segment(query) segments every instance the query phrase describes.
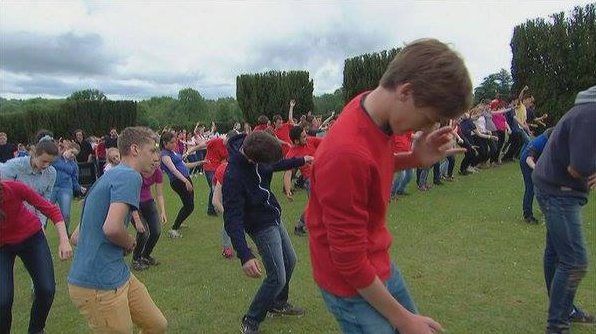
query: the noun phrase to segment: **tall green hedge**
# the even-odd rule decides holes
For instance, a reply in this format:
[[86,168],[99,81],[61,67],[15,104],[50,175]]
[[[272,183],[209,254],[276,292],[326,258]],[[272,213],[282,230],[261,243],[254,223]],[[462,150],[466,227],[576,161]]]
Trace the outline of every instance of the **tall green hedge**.
[[375,53],[364,54],[351,58],[345,60],[343,75],[343,84],[344,100],[346,104],[355,96],[364,91],[373,89],[378,85],[381,78],[387,67],[400,50],[399,48],[396,48]]
[[80,128],[90,135],[106,135],[111,127],[120,129],[137,124],[137,103],[132,101],[66,101],[54,109],[48,110],[42,110],[34,105],[24,112],[0,114],[1,131],[8,133],[11,142],[31,142],[36,132],[40,129],[47,129],[54,132],[55,137],[72,138],[73,130]]
[[305,71],[270,71],[270,72],[254,74],[244,74],[237,77],[236,84],[236,98],[245,120],[252,124],[256,123],[257,119],[259,115],[266,115],[271,119],[274,114],[281,114],[285,120],[288,111],[290,99],[295,99],[297,104],[294,109],[294,114],[297,116],[313,110],[313,81],[309,77],[309,72]]
[[520,91],[523,86],[529,86],[530,92],[536,99],[537,111],[550,114],[549,120],[553,124],[573,105],[575,96],[578,92],[596,84],[596,15],[595,4],[589,4],[583,7],[575,7],[567,18],[563,12],[551,15],[549,19],[537,18],[515,27],[512,39],[510,43],[513,55],[511,72],[514,83],[512,91]]

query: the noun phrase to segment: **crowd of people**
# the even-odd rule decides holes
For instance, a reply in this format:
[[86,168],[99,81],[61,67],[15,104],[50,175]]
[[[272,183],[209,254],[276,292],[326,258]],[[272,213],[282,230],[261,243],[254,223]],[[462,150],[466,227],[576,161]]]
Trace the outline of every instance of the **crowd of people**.
[[[77,247],[67,280],[70,298],[94,332],[132,332],[133,323],[145,333],[164,333],[168,322],[144,286],[131,271],[146,270],[160,263],[152,254],[160,238],[162,227],[170,223],[163,193],[164,174],[182,203],[166,235],[174,240],[182,237],[181,229],[195,209],[194,178],[204,174],[208,187],[206,215],[223,217],[220,254],[225,258],[239,257],[245,275],[255,278],[265,277],[241,321],[241,333],[257,333],[267,314],[301,316],[306,310],[289,302],[289,285],[297,258],[281,215],[282,207],[270,187],[274,172],[283,172],[283,192],[289,201],[297,187],[306,189],[310,201],[294,227],[294,235],[308,237],[314,279],[325,303],[344,333],[436,333],[443,329],[437,321],[419,314],[398,266],[388,256],[392,237],[386,228],[386,213],[391,201],[407,194],[407,184],[416,176],[416,188],[422,192],[455,180],[456,154],[463,154],[458,173],[462,177],[518,159],[524,184],[523,217],[530,224],[538,223],[531,208],[535,191],[546,220],[545,278],[550,300],[547,333],[569,333],[570,321],[596,323],[596,318],[573,304],[574,294],[587,266],[579,210],[596,184],[596,157],[594,132],[589,125],[596,124],[596,86],[578,95],[577,104],[555,127],[544,130],[547,115],[537,116],[528,86],[507,102],[499,96],[472,107],[472,86],[466,67],[458,54],[438,40],[419,40],[405,47],[390,64],[376,89],[357,95],[337,118],[333,112],[325,121],[310,114],[294,119],[295,100],[290,100],[287,118],[260,116],[256,125],[237,122],[227,134],[219,134],[215,122],[208,131],[198,122],[192,131],[165,128],[158,132],[144,127],[112,128],[105,137],[87,137],[81,128],[73,132],[73,138],[55,140],[51,131],[40,130],[28,154],[22,154],[20,146],[7,143],[7,135],[0,132],[0,265],[3,288],[0,294],[0,333],[10,333],[13,295],[13,269],[16,256],[21,257],[32,278],[34,297],[28,333],[42,333],[55,291],[53,268],[45,233],[48,217],[58,230],[60,259],[66,260],[73,254],[71,243]],[[85,196],[80,223],[73,230],[70,213],[74,196]],[[79,183],[80,167],[92,165],[96,180],[88,185]],[[247,234],[253,240],[260,259],[246,241]],[[137,232],[133,237],[126,231],[131,222]],[[130,266],[125,261],[126,254],[133,254]],[[572,233],[560,225],[573,225]]]

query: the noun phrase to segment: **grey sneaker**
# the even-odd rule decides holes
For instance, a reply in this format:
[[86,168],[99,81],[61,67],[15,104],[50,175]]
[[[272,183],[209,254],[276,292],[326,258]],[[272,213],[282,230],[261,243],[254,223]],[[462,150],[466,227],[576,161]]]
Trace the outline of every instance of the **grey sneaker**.
[[587,324],[596,324],[596,317],[593,315],[583,311],[579,310],[575,311],[575,309],[572,314],[570,316],[570,321],[574,323]]
[[242,334],[259,334],[258,324],[244,316],[241,325],[240,330]]
[[304,309],[298,306],[295,306],[287,302],[285,304],[272,307],[269,311],[269,314],[273,316],[283,315],[296,316],[300,316],[304,315],[305,311]]

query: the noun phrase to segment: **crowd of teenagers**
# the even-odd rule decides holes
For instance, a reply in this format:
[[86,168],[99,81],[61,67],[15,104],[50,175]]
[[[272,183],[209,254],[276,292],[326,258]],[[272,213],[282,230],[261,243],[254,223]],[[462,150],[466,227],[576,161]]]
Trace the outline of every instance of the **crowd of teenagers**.
[[[313,276],[326,305],[344,333],[441,333],[441,323],[420,314],[397,264],[388,256],[392,238],[386,226],[386,214],[391,201],[407,194],[406,187],[415,174],[417,190],[425,191],[455,179],[456,154],[463,154],[458,173],[462,177],[518,158],[524,183],[523,216],[527,223],[538,223],[531,206],[535,194],[544,215],[547,230],[544,257],[544,274],[549,300],[546,333],[570,333],[571,322],[596,323],[595,317],[574,305],[575,293],[587,269],[587,253],[582,231],[581,209],[596,183],[596,85],[578,94],[575,104],[553,128],[545,129],[546,114],[538,118],[528,86],[507,102],[499,97],[472,107],[472,85],[464,62],[454,50],[438,40],[426,39],[409,43],[390,63],[376,88],[358,95],[345,106],[340,116],[324,119],[307,115],[294,119],[295,100],[290,101],[287,121],[281,115],[260,117],[256,126],[238,123],[227,134],[219,134],[214,123],[208,131],[199,123],[192,131],[164,129],[157,133],[145,127],[128,127],[120,133],[114,128],[103,138],[87,138],[81,129],[75,131],[72,140],[54,139],[51,131],[40,130],[30,150],[7,143],[7,135],[0,132],[0,334],[10,333],[14,292],[13,270],[16,257],[20,257],[32,279],[33,300],[28,333],[43,333],[56,290],[53,263],[45,235],[48,217],[54,224],[59,237],[59,259],[66,260],[75,254],[67,277],[69,297],[95,333],[132,333],[134,324],[145,333],[164,333],[168,322],[146,289],[130,270],[145,270],[160,263],[151,255],[169,221],[163,193],[164,172],[181,205],[167,233],[172,240],[182,237],[181,229],[195,208],[193,179],[203,174],[209,189],[206,214],[223,217],[221,236],[223,258],[239,258],[245,275],[263,280],[241,321],[241,333],[256,333],[268,314],[302,316],[306,310],[289,302],[289,285],[298,259],[281,215],[282,207],[270,187],[274,172],[283,172],[283,192],[290,201],[297,187],[307,189],[308,203],[293,229],[295,235],[308,237]],[[79,165],[92,163],[99,177],[88,187],[79,183]],[[75,195],[85,195],[79,225],[70,223],[70,208]],[[131,222],[136,230],[135,237],[126,232]],[[246,236],[251,238],[257,249],[249,247]],[[124,259],[132,253],[130,267]]]

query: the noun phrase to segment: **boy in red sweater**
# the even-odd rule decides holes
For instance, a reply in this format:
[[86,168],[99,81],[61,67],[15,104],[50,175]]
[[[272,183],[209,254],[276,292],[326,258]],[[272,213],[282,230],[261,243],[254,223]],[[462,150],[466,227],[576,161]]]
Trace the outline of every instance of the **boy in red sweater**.
[[[455,118],[471,106],[472,98],[472,84],[462,59],[446,45],[436,39],[417,40],[405,47],[389,65],[377,88],[357,96],[346,106],[336,123],[317,150],[311,176],[311,192],[306,218],[309,235],[309,243],[314,279],[321,289],[324,301],[345,333],[417,333],[434,333],[442,330],[441,325],[432,319],[419,315],[398,268],[390,261],[389,250],[392,238],[386,226],[385,218],[390,196],[391,181],[394,171],[421,166],[427,167],[449,155],[462,152],[462,149],[453,149],[452,129],[446,127],[430,132],[432,126],[443,119]],[[412,152],[393,155],[391,135],[404,133],[409,130],[424,130],[414,138]]]

